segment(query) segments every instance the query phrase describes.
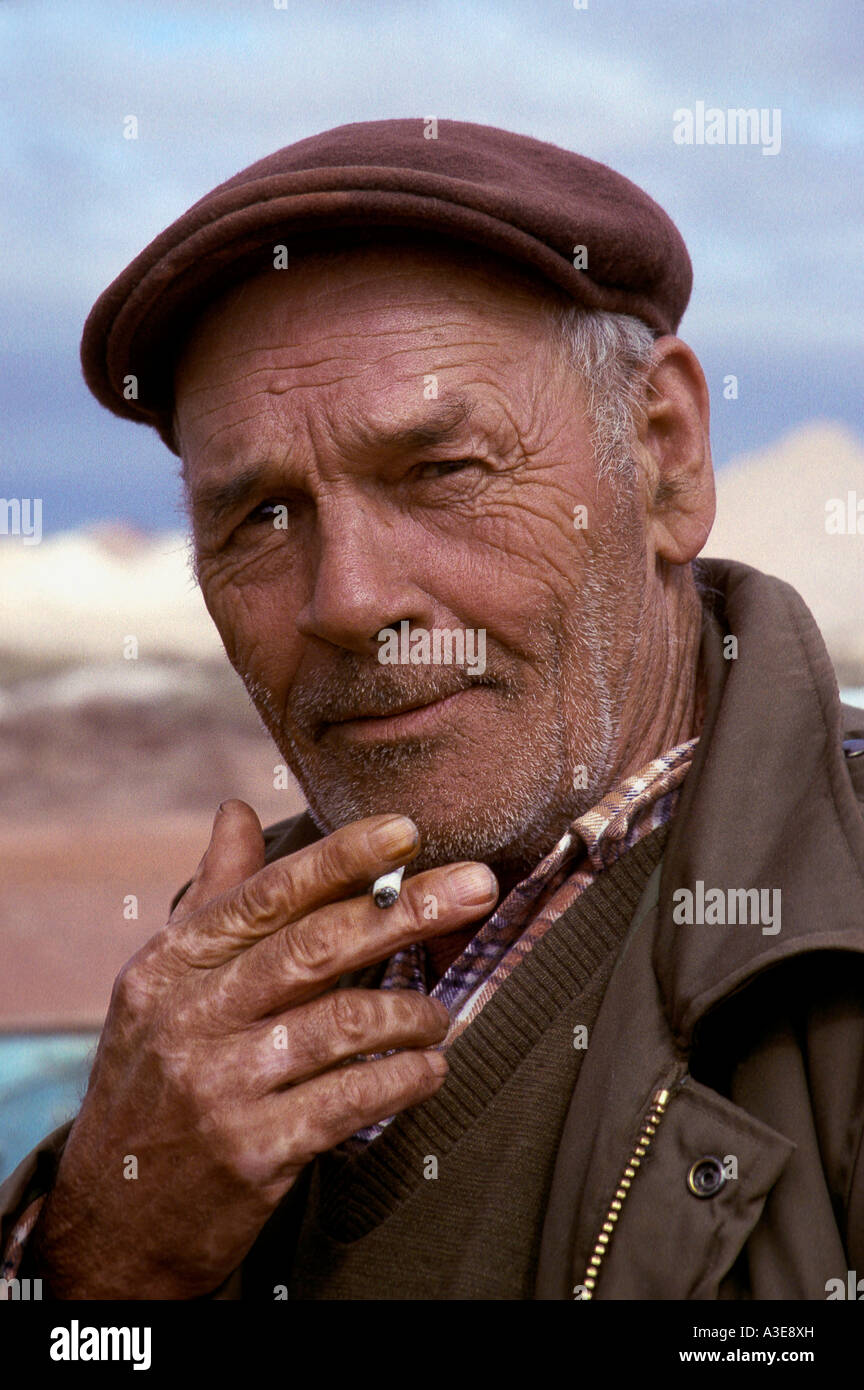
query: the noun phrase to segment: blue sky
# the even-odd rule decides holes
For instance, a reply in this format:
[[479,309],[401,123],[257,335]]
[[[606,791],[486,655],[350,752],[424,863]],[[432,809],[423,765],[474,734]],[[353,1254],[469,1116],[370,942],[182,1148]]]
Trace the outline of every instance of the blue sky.
[[[5,154],[0,269],[2,494],[42,497],[45,532],[114,516],[151,528],[179,522],[176,461],[148,429],[116,420],[92,401],[79,375],[78,346],[83,322],[96,296],[152,237],[213,185],[279,146],[346,121],[429,114],[499,125],[555,142],[612,165],[649,191],[676,221],[689,247],[695,270],[694,294],[680,331],[702,359],[713,394],[713,451],[719,464],[815,416],[836,418],[862,432],[862,72],[864,9],[859,0],[589,0],[585,11],[564,0],[293,0],[281,11],[269,0],[134,0],[5,0],[0,10],[0,136]],[[776,157],[751,146],[679,146],[673,140],[673,112],[702,100],[709,106],[781,109],[782,145]],[[721,382],[728,372],[739,377],[739,399],[724,401]],[[123,119],[138,116],[139,140],[123,139]]]

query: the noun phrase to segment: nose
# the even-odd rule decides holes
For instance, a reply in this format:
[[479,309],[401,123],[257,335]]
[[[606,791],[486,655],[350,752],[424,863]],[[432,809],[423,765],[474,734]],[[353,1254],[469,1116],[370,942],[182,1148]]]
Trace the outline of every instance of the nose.
[[315,552],[316,571],[310,599],[296,618],[297,630],[305,636],[315,637],[367,657],[381,650],[377,635],[382,628],[398,626],[406,618],[413,627],[433,628],[433,601],[411,577],[410,538],[400,526],[400,520],[353,495],[318,510]]

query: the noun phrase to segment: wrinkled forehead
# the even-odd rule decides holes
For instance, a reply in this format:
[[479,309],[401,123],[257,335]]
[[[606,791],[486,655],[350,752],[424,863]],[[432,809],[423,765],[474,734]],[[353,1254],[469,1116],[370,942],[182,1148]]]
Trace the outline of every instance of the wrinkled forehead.
[[322,315],[344,320],[348,332],[351,319],[379,322],[385,332],[388,318],[397,323],[410,317],[412,301],[428,316],[438,312],[444,324],[452,307],[483,320],[520,321],[533,326],[537,336],[547,331],[552,316],[572,303],[565,293],[539,275],[482,247],[437,236],[395,231],[325,237],[282,248],[275,243],[273,268],[234,285],[209,304],[191,323],[175,358],[175,391],[182,383],[192,357],[215,353],[218,346],[237,338],[280,331],[294,340],[313,328]]
[[[174,434],[209,401],[235,401],[269,383],[273,393],[300,388],[338,391],[360,372],[367,373],[367,393],[396,391],[400,371],[414,376],[472,356],[499,373],[506,358],[517,368],[525,353],[550,338],[557,312],[567,308],[567,296],[538,276],[482,248],[414,234],[292,249],[283,264],[231,287],[198,317],[179,353],[175,369]],[[438,384],[426,384],[426,398],[434,399]]]

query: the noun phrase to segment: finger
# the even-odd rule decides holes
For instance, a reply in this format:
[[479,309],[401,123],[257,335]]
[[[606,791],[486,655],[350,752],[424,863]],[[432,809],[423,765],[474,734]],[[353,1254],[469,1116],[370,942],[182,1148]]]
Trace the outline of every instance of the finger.
[[198,866],[192,881],[175,908],[170,919],[172,923],[183,919],[207,903],[234,888],[263,867],[265,860],[265,846],[259,818],[248,804],[238,799],[230,799],[220,804],[214,818],[209,845]]
[[[229,1030],[306,1001],[330,988],[342,975],[385,959],[410,942],[451,931],[491,911],[499,889],[493,873],[483,864],[467,863],[435,868],[406,881],[397,904],[384,911],[375,906],[370,894],[325,906],[261,940],[254,947],[222,966],[213,978],[211,1012]],[[426,907],[433,901],[437,916],[430,917]]]
[[244,1133],[247,1137],[247,1163],[256,1176],[271,1175],[271,1179],[293,1177],[315,1157],[347,1139],[356,1132],[432,1097],[446,1078],[448,1065],[442,1052],[404,1051],[376,1061],[357,1063],[331,1071],[270,1096],[244,1115]]
[[338,989],[264,1023],[256,1030],[254,1056],[247,1060],[245,1072],[255,1071],[254,1079],[250,1078],[251,1089],[261,1094],[306,1080],[355,1057],[399,1049],[431,1047],[444,1039],[450,1025],[449,1014],[443,1004],[411,989],[385,990]]
[[191,965],[211,967],[233,959],[256,942],[323,905],[337,901],[368,886],[383,871],[413,858],[419,847],[419,833],[413,821],[401,816],[376,816],[343,827],[321,840],[262,868],[220,896],[205,903],[195,915],[184,920],[182,936],[177,936],[173,944],[185,953]]

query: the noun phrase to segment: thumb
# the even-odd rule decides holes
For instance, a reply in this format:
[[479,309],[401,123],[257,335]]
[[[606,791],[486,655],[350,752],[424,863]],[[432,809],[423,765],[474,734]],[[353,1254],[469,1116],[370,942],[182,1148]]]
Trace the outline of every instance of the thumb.
[[265,863],[265,847],[261,824],[255,811],[240,799],[230,799],[220,804],[214,817],[210,842],[188,887],[177,902],[169,920],[173,922],[185,917],[234,887],[263,867]]

